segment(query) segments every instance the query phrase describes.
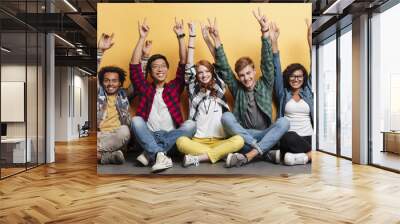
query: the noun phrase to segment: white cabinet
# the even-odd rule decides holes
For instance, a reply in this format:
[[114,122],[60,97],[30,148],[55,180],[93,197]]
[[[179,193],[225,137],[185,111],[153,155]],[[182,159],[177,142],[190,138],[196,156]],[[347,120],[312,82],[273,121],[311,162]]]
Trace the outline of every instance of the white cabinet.
[[[32,158],[31,150],[32,146],[32,142],[30,138],[27,138],[26,142],[25,143],[25,138],[8,138],[6,139],[2,139],[1,142],[2,158],[6,160],[7,162],[12,163],[20,163],[31,162]],[[27,143],[26,152],[25,149],[25,144]]]

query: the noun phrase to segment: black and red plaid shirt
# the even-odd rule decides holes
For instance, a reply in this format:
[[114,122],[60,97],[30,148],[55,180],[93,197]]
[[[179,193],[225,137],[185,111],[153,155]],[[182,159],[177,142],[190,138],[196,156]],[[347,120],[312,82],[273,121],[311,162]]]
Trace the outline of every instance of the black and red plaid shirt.
[[[151,110],[156,90],[154,83],[149,83],[144,77],[141,65],[139,64],[130,64],[130,69],[131,81],[134,86],[135,90],[137,90],[140,96],[139,104],[136,111],[136,115],[142,117],[146,121],[148,120]],[[179,64],[176,74],[176,78],[172,80],[164,85],[164,89],[162,93],[162,97],[166,105],[173,120],[178,127],[183,123],[183,119],[180,108],[180,96],[184,89],[185,85],[185,64]]]

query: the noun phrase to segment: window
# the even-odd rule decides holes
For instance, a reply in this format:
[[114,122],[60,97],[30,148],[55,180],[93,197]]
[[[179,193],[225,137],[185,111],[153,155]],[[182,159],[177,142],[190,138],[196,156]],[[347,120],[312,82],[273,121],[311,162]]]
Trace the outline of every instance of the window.
[[342,35],[340,37],[340,136],[340,151],[341,156],[352,158],[352,37],[351,26],[350,26],[344,30]]
[[336,37],[334,36],[325,43],[319,46],[318,51],[318,121],[318,149],[321,150],[332,153],[336,153],[336,95],[337,97],[336,88]]
[[[392,132],[400,129],[400,101],[397,99],[400,94],[400,72],[398,60],[398,52],[400,52],[400,44],[399,46],[400,33],[392,27],[397,27],[400,20],[400,6],[399,4],[381,13],[374,15],[371,20],[371,27],[372,31],[371,42],[371,68],[372,66],[371,76],[370,119],[372,123],[371,127],[372,153],[372,164],[379,165],[393,169],[400,170],[400,155],[395,153],[400,153],[400,133]],[[384,139],[386,134],[389,134],[390,139]],[[388,148],[389,144],[393,147]]]

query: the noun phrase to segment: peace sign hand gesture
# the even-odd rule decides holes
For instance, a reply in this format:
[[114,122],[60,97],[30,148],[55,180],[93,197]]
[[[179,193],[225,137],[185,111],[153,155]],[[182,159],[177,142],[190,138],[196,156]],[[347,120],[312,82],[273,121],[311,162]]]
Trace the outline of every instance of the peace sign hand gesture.
[[138,26],[139,34],[141,38],[146,38],[148,36],[150,29],[150,28],[146,23],[146,17],[143,22],[144,23],[140,23],[140,21],[138,21]]
[[98,43],[98,49],[104,52],[109,49],[114,45],[113,40],[114,34],[109,35],[104,33],[102,33]]
[[269,30],[270,24],[266,16],[262,13],[260,8],[258,8],[258,12],[256,13],[254,10],[252,11],[255,18],[256,18],[260,25],[261,29],[261,31],[265,37],[269,37]]
[[175,16],[175,24],[173,28],[174,31],[177,36],[184,34],[184,26],[183,19],[180,21],[179,22]]

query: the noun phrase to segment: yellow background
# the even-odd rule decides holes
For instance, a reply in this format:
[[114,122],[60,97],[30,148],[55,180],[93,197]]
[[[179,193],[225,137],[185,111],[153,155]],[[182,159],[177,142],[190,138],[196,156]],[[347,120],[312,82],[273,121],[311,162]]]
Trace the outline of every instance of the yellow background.
[[[186,22],[193,20],[196,24],[196,38],[195,61],[202,59],[213,60],[202,38],[200,27],[200,22],[207,23],[207,18],[217,18],[218,26],[224,48],[233,69],[236,60],[242,56],[250,56],[254,61],[259,75],[261,41],[260,26],[251,12],[259,7],[267,18],[277,23],[280,29],[279,46],[281,56],[282,70],[290,63],[300,63],[309,69],[310,59],[306,35],[307,33],[305,19],[311,20],[311,3],[297,4],[237,3],[138,3],[131,4],[125,3],[118,4],[98,3],[98,19],[97,38],[102,33],[114,34],[114,45],[103,57],[101,66],[114,65],[121,67],[129,74],[128,67],[134,47],[138,39],[138,22],[145,18],[150,28],[148,39],[153,41],[152,54],[160,53],[166,56],[170,64],[169,74],[167,79],[170,80],[174,78],[179,56],[178,51],[178,43],[175,33],[173,32],[174,18],[183,19],[185,23],[186,43],[188,35]],[[183,100],[183,105],[187,108],[187,100]],[[232,104],[232,99],[228,95],[228,102]],[[129,80],[123,86],[129,86]],[[182,111],[187,115],[187,110]]]

